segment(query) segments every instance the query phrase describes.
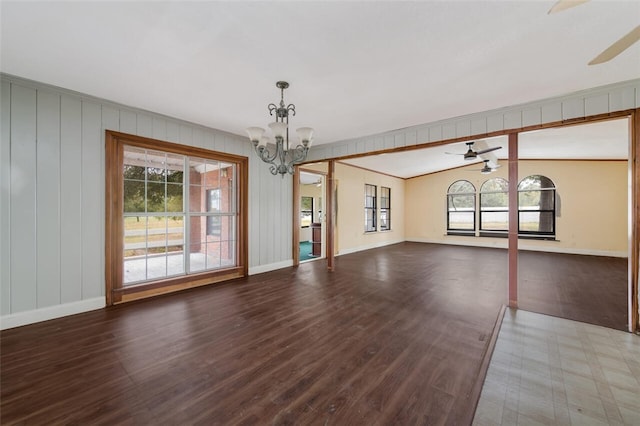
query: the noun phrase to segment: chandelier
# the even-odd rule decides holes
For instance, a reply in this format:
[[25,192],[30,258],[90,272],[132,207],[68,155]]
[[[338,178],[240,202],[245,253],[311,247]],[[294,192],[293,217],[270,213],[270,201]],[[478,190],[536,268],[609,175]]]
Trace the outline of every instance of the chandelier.
[[301,142],[294,147],[290,146],[288,126],[290,114],[294,116],[296,112],[294,104],[285,105],[283,98],[285,89],[289,87],[289,83],[284,81],[279,81],[275,84],[281,91],[281,99],[278,105],[272,103],[268,105],[268,109],[271,116],[275,115],[275,122],[270,123],[269,126],[275,139],[275,150],[273,153],[266,147],[270,143],[270,139],[264,135],[265,129],[258,127],[249,127],[246,130],[259,158],[266,163],[271,164],[270,171],[273,175],[280,174],[283,178],[286,173],[293,174],[293,166],[302,162],[306,159],[309,148],[312,142],[313,129],[309,127],[298,128],[296,131]]

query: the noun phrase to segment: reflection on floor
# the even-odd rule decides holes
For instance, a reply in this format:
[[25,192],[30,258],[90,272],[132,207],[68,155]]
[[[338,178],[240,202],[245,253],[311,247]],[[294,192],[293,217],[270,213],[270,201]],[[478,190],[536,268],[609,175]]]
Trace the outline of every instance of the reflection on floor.
[[520,310],[507,310],[497,340],[474,419],[473,425],[515,425],[526,424],[559,425],[640,425],[640,337],[626,332]]
[[318,257],[311,254],[312,248],[312,243],[308,241],[304,241],[306,242],[300,242],[300,261],[315,259]]

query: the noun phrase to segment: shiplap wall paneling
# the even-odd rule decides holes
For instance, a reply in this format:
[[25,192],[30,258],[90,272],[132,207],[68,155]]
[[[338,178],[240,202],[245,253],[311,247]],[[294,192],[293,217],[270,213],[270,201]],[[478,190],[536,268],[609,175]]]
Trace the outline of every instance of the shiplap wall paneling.
[[61,303],[68,303],[82,300],[82,272],[85,267],[82,262],[82,236],[80,230],[82,219],[82,107],[80,99],[62,95],[61,100],[61,117],[60,132],[61,136],[60,159],[60,225]]
[[179,126],[179,144],[190,146],[194,146],[193,143],[193,129],[183,124]]
[[10,162],[10,100],[11,86],[9,82],[2,81],[0,91],[1,98],[0,111],[0,315],[5,315],[10,313],[11,303],[11,269],[10,202],[11,185]]
[[176,122],[171,120],[166,120],[166,139],[163,139],[170,142],[177,143],[179,139],[179,123]]
[[605,93],[585,98],[585,115],[589,116],[592,115],[596,115],[606,113],[609,111],[609,93]]
[[529,126],[540,125],[542,120],[541,107],[536,107],[538,108],[533,108],[522,111],[522,123],[525,127]]
[[585,116],[585,105],[584,98],[574,98],[562,101],[562,116],[563,120],[573,119]]
[[522,127],[522,112],[518,110],[516,111],[509,111],[504,114],[504,129],[517,129]]
[[105,130],[119,131],[119,111],[115,108],[108,106],[102,106],[102,126],[103,131],[102,133],[103,143],[104,145]]
[[487,117],[487,132],[491,133],[492,132],[501,131],[505,129],[504,122],[504,118],[503,114],[493,114]]
[[544,123],[561,121],[563,116],[562,115],[562,103],[549,103],[542,105],[542,122]]
[[37,307],[41,308],[60,304],[61,287],[60,272],[60,95],[40,90],[37,94],[37,139],[36,192],[37,208],[36,212],[37,270]]
[[486,118],[482,117],[484,118],[475,119],[471,121],[471,127],[470,134],[475,135],[487,133],[487,122]]
[[[442,131],[442,126],[435,125],[437,126],[434,126],[430,127],[426,130],[422,130],[427,134],[425,135],[421,131],[421,135],[423,135],[423,138],[421,138],[422,142],[433,142],[437,141],[442,140],[443,136]],[[424,136],[428,136],[425,140]]]
[[[591,89],[564,96],[457,117],[410,127],[394,133],[395,138],[401,138],[403,134],[406,139],[405,146],[409,144],[409,134],[417,131],[417,144],[439,141],[513,129],[519,129],[525,126],[552,123],[588,116],[627,110],[640,107],[640,79],[639,79]],[[338,141],[315,148],[310,156],[310,161],[321,161],[352,153],[360,153],[358,146],[359,139],[354,139]],[[389,149],[388,133],[370,136],[375,142],[374,148],[367,144],[367,153]],[[429,128],[427,141],[425,128]]]
[[417,131],[409,131],[406,136],[406,146],[411,146],[416,145],[417,141]]
[[119,109],[120,130],[121,132],[131,134],[138,135],[137,122],[137,114],[131,110]]
[[151,138],[153,135],[153,121],[151,116],[138,112],[136,115],[136,131],[134,134],[145,137]]
[[37,300],[36,217],[36,106],[36,90],[13,84],[11,92],[11,201],[11,222],[10,226],[12,262],[11,267],[11,312],[37,309]]
[[[291,260],[292,185],[291,178],[271,175],[267,165],[256,159],[253,147],[242,137],[95,99],[90,99],[59,89],[33,82],[16,83],[15,79],[2,77],[2,198],[1,211],[2,229],[1,314],[6,315],[58,304],[78,302],[104,296],[104,133],[106,129],[192,145],[249,157],[249,266],[259,267]],[[20,235],[20,239],[11,239],[9,234]]]
[[262,166],[263,173],[265,174],[263,182],[264,188],[264,193],[266,196],[261,199],[261,205],[266,207],[266,212],[263,207],[263,213],[268,218],[264,228],[260,228],[264,230],[266,228],[267,235],[266,242],[266,264],[273,264],[277,259],[275,252],[277,246],[275,230],[276,223],[278,219],[276,216],[276,204],[275,200],[278,194],[273,189],[278,182],[274,182],[277,176],[270,175],[270,172],[266,172],[267,168]]
[[82,105],[82,220],[81,230],[82,236],[82,298],[86,299],[104,295],[104,179],[104,138],[102,130],[101,106],[99,104],[83,100]]
[[625,87],[612,90],[609,94],[609,107],[611,111],[633,109],[636,105],[640,105],[640,90],[637,90],[638,97],[638,101],[636,103],[636,90],[632,87]]
[[193,142],[192,141],[193,145],[194,146],[202,148],[207,148],[205,143],[205,139],[203,130],[199,128],[195,128],[194,130],[193,128],[193,136],[192,134]]
[[167,140],[167,121],[161,118],[154,117],[152,123],[152,138],[160,140]]
[[250,190],[248,195],[249,211],[250,214],[248,223],[249,229],[249,266],[252,267],[259,265],[260,243],[260,235],[258,231],[260,227],[261,218],[259,206],[260,208],[260,185],[261,177],[257,169],[257,165],[255,163],[260,160],[249,156],[249,186]]
[[259,264],[269,264],[269,233],[268,233],[270,226],[269,220],[271,219],[268,207],[268,199],[270,194],[268,182],[269,176],[265,166],[260,165],[256,171],[260,176],[258,206],[258,213],[260,218],[259,225],[259,229],[261,230],[259,240]]
[[209,150],[214,150],[215,152],[215,137],[213,132],[209,131],[208,131],[204,133],[204,147]]

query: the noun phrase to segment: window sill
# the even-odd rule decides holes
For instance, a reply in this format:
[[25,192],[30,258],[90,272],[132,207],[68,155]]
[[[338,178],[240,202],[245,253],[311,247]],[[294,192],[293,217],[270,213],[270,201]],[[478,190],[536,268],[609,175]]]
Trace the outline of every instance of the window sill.
[[[491,238],[508,239],[508,232],[494,232],[480,231],[477,235],[474,233],[467,233],[461,232],[449,231],[443,235],[448,236],[457,236],[472,237],[487,238]],[[519,240],[528,240],[551,241],[557,242],[561,241],[552,235],[543,235],[523,234],[519,234],[518,237]]]

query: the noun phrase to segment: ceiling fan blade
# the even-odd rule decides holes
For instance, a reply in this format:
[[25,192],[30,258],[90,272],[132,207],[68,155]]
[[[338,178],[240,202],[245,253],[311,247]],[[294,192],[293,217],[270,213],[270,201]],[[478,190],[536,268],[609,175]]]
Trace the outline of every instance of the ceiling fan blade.
[[640,40],[640,25],[615,42],[601,53],[598,56],[588,63],[588,65],[594,65],[603,63],[608,61],[614,58],[639,40]]
[[454,155],[466,155],[463,153],[459,153],[445,152],[445,154]]
[[548,14],[552,14],[560,12],[587,2],[588,0],[558,0],[552,7],[548,12]]
[[503,148],[500,146],[495,147],[489,148],[484,150],[476,151],[477,156],[478,155],[486,153],[497,150]]

